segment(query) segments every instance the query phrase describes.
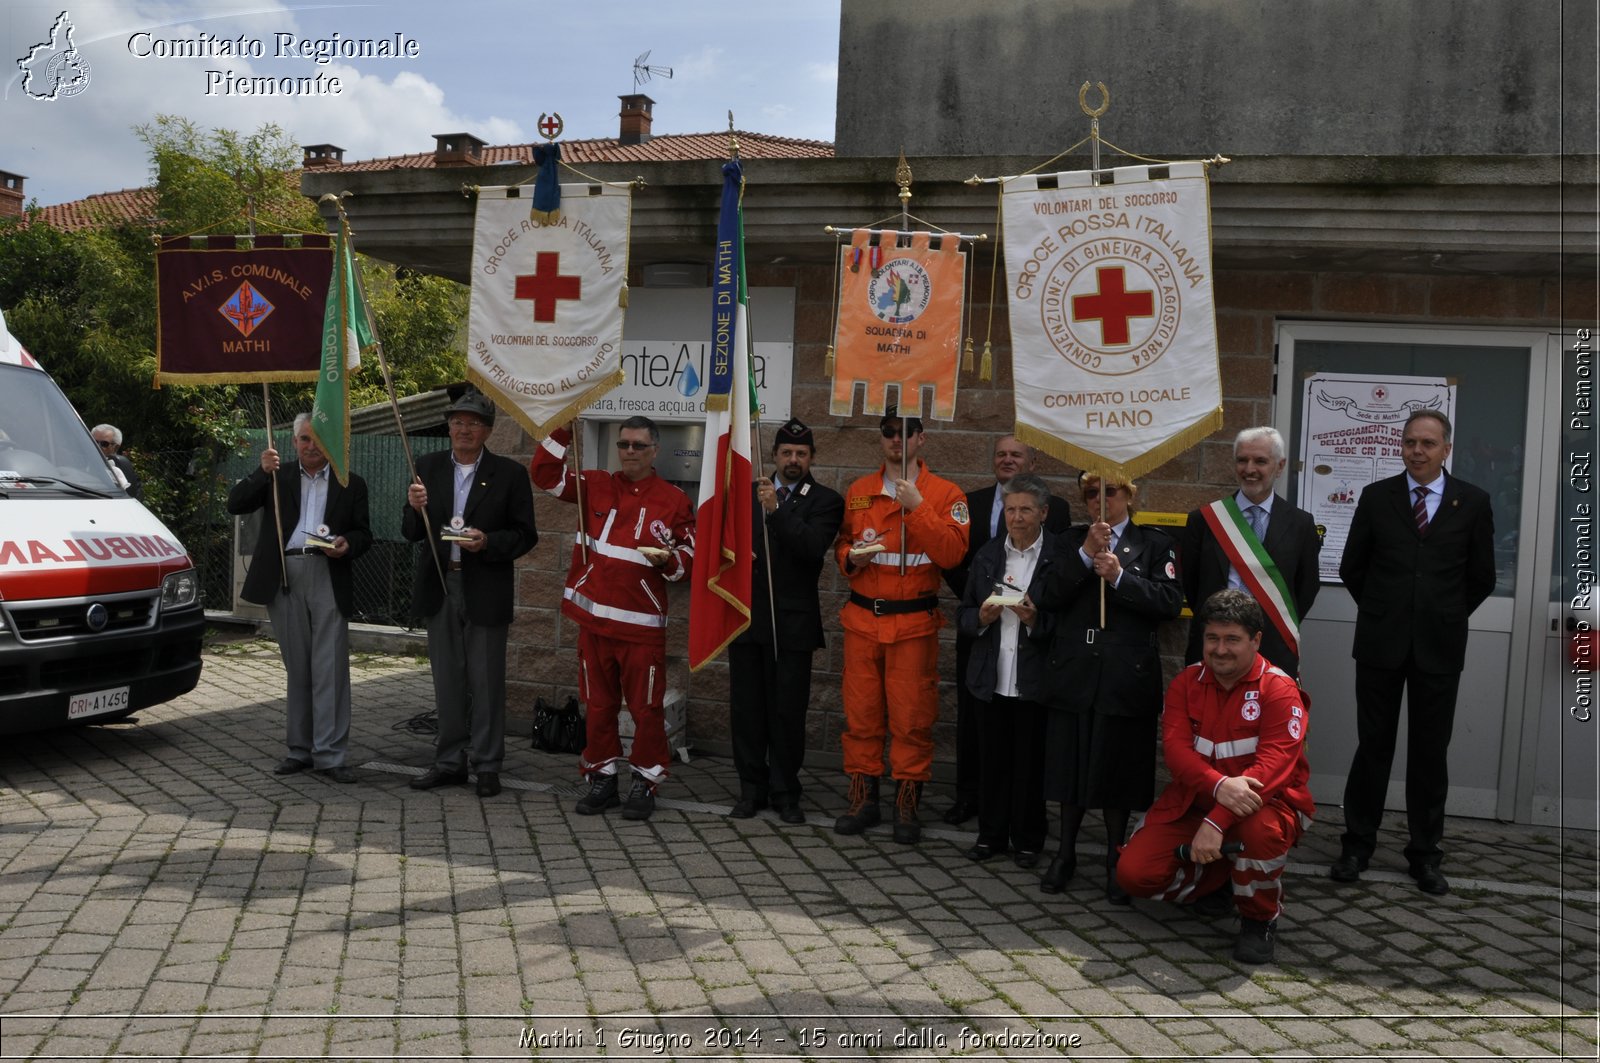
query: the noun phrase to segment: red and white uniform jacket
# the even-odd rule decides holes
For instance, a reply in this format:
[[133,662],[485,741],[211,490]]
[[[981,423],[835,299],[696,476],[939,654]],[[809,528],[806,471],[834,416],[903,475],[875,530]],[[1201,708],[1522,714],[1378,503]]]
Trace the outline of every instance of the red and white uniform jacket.
[[1307,703],[1296,681],[1258,654],[1249,672],[1230,691],[1220,687],[1202,661],[1181,670],[1167,691],[1162,722],[1164,755],[1172,779],[1146,815],[1150,823],[1176,820],[1192,809],[1202,811],[1206,819],[1224,834],[1239,818],[1215,801],[1215,791],[1226,777],[1249,775],[1262,783],[1259,795],[1265,804],[1278,797],[1308,820],[1316,811],[1308,788],[1309,768],[1304,749],[1308,726]]
[[[846,512],[835,547],[837,563],[848,579],[852,594],[868,599],[898,602],[937,598],[944,570],[959,567],[965,559],[970,523],[965,492],[921,464],[914,483],[923,500],[915,510],[905,514],[897,501],[884,493],[885,468],[859,478],[851,484],[846,495]],[[839,614],[844,629],[886,643],[936,632],[945,622],[935,600],[927,610],[889,615],[874,615],[873,609],[848,600]],[[852,573],[848,555],[852,547],[881,543],[885,549],[857,562]],[[902,552],[905,558],[905,574],[899,573]]]
[[[635,483],[619,472],[582,471],[582,535],[575,543],[563,597],[562,613],[595,634],[631,642],[665,642],[668,609],[666,583],[682,580],[692,570],[695,522],[689,499],[682,491],[654,474]],[[578,476],[566,467],[565,458],[570,431],[557,428],[541,443],[529,465],[533,484],[566,502],[579,501]],[[658,569],[638,550],[641,545],[670,549],[674,557]]]

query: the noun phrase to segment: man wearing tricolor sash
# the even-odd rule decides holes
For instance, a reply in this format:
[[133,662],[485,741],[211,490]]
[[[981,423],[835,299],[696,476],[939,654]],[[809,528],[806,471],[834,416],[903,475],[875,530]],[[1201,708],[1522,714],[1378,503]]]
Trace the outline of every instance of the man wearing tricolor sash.
[[[1218,589],[1242,589],[1260,603],[1267,617],[1260,653],[1291,676],[1298,676],[1299,625],[1311,608],[1320,587],[1318,559],[1321,542],[1313,516],[1274,494],[1274,484],[1286,465],[1282,435],[1270,426],[1241,430],[1234,443],[1235,471],[1241,488],[1233,495],[1190,513],[1180,541],[1180,578],[1189,607],[1195,611]],[[1185,664],[1200,661],[1203,638],[1201,625],[1192,621]]]

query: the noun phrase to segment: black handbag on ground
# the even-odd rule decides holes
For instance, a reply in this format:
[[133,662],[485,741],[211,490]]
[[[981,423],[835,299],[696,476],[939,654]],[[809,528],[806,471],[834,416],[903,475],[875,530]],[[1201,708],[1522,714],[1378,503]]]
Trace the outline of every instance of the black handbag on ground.
[[549,704],[541,697],[536,699],[532,728],[532,747],[537,750],[553,753],[577,754],[582,752],[586,744],[586,732],[585,719],[576,697],[569,697],[565,705],[558,708]]

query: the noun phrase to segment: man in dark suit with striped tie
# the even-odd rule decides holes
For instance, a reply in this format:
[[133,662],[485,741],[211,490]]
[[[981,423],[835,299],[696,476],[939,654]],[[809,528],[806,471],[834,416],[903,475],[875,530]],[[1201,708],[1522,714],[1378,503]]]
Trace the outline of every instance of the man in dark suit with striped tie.
[[1358,745],[1347,779],[1341,854],[1329,873],[1336,882],[1355,882],[1374,852],[1395,745],[1403,692],[1408,706],[1406,801],[1410,840],[1405,851],[1410,873],[1424,893],[1442,896],[1450,887],[1441,869],[1444,808],[1448,791],[1447,756],[1461,671],[1465,663],[1469,616],[1494,591],[1493,517],[1487,492],[1443,471],[1451,450],[1452,425],[1444,414],[1425,409],[1414,413],[1405,424],[1402,451],[1406,472],[1369,485],[1360,496],[1340,565],[1340,575],[1358,606],[1354,645]]

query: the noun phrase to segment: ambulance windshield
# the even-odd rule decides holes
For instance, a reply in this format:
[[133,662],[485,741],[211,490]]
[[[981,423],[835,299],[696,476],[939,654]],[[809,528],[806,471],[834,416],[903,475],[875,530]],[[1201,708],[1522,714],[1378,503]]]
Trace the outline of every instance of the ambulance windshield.
[[79,416],[50,377],[39,370],[16,365],[0,364],[0,492],[12,499],[64,492],[79,493],[78,487],[98,493],[121,495],[121,490]]

